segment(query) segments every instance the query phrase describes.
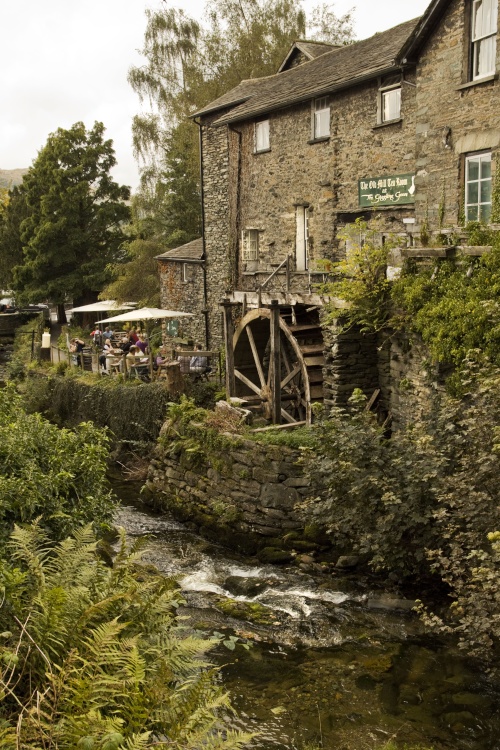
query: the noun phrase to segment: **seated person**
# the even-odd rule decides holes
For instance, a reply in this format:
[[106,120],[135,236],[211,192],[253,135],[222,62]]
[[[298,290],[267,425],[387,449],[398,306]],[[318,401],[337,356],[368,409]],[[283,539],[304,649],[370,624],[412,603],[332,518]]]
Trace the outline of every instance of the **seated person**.
[[133,345],[133,340],[132,342],[126,334],[122,337],[120,345],[120,350],[126,354],[130,351],[131,346]]
[[148,345],[143,334],[140,334],[138,339],[135,344],[141,351],[142,353],[147,354],[148,350]]
[[103,370],[107,370],[106,365],[107,357],[113,354],[114,351],[110,339],[106,339],[105,343],[103,347],[102,352],[99,356],[99,363]]
[[189,375],[191,364],[191,357],[181,354],[177,357],[177,361],[180,365],[182,375]]
[[163,344],[158,350],[154,360],[154,367],[157,368],[162,365],[169,361],[166,355],[166,348]]
[[143,354],[137,345],[132,345],[129,351],[126,355],[127,370],[131,371],[133,367],[135,373],[140,376],[147,373],[149,361],[147,357],[142,356]]
[[[190,358],[190,372],[197,373],[203,373],[207,372],[208,368],[208,364],[207,357],[198,354]],[[196,344],[196,349],[199,353],[203,350],[200,344]]]
[[135,345],[139,339],[139,336],[135,327],[132,327],[129,332],[129,333],[128,337],[131,343]]

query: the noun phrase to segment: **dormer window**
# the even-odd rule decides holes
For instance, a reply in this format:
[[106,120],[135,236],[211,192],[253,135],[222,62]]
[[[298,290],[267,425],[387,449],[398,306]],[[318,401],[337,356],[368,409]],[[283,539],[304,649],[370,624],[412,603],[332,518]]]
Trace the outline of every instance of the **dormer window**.
[[255,152],[257,153],[270,150],[270,136],[269,119],[261,120],[255,123]]
[[313,131],[312,136],[314,140],[317,139],[326,138],[330,136],[330,114],[329,97],[321,97],[313,101]]
[[472,81],[495,74],[496,62],[497,8],[497,0],[473,0],[472,7]]
[[398,75],[398,77],[383,81],[379,89],[379,112],[378,123],[385,123],[401,119],[401,81]]

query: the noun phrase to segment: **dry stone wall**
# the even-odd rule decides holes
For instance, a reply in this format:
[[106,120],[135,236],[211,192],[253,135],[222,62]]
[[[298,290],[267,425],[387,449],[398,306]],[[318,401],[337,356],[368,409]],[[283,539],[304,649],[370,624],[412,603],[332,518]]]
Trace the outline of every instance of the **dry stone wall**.
[[254,552],[264,548],[275,550],[278,560],[283,546],[298,546],[304,549],[314,548],[315,544],[303,539],[302,525],[295,506],[309,494],[309,487],[298,462],[300,453],[287,447],[264,445],[237,437],[232,444],[229,435],[224,456],[219,454],[211,457],[209,452],[193,461],[190,453],[165,442],[159,445],[150,466],[147,487],[152,505],[159,509],[169,510],[182,519],[195,523],[199,530],[219,541],[247,552]]
[[343,332],[340,326],[333,323],[323,329],[325,346],[324,391],[326,408],[345,407],[354,390],[359,388],[369,400],[376,391],[380,391],[373,404],[381,422],[389,417],[393,433],[414,422],[432,406],[434,396],[444,390],[443,373],[431,363],[428,350],[418,336],[409,337],[406,333],[393,331],[377,334],[363,334],[355,327]]

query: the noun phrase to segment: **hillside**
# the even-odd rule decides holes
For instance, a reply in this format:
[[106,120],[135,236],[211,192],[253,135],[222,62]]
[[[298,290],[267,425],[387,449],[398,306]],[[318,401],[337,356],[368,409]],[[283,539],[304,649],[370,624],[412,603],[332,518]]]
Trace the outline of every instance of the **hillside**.
[[13,169],[9,170],[0,169],[0,187],[10,188],[21,183],[24,175],[28,172],[28,168],[21,168],[17,169]]

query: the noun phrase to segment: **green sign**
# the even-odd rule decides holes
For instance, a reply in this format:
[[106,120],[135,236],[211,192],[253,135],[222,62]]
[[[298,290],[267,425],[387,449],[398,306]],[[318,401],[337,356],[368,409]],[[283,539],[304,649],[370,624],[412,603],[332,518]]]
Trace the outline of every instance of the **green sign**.
[[175,337],[178,335],[179,324],[178,320],[174,319],[167,319],[165,323],[166,333],[168,336]]
[[365,178],[358,181],[359,199],[359,205],[362,207],[369,207],[410,204],[414,203],[415,185],[415,175],[411,174],[399,174],[373,178]]

